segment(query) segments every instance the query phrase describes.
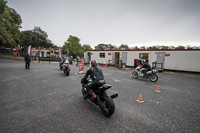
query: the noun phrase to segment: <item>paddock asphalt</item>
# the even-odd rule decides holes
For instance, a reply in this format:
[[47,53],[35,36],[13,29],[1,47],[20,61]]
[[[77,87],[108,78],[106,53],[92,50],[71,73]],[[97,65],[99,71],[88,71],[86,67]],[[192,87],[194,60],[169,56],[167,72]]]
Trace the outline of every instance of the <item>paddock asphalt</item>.
[[[71,65],[71,71],[69,77],[66,77],[63,72],[59,69],[58,63],[40,62],[31,62],[31,66],[29,70],[25,70],[25,63],[22,61],[17,61],[0,59],[0,132],[3,133],[86,133],[200,133],[200,76],[197,74],[169,72],[158,73],[159,78],[157,82],[150,82],[149,80],[140,78],[136,79],[131,78],[133,68],[128,68],[124,70],[111,67],[102,68],[107,84],[114,86],[106,92],[110,95],[117,93],[119,94],[118,98],[114,99],[115,105],[115,111],[113,115],[108,118],[102,115],[102,114],[97,106],[87,100],[84,100],[81,93],[81,86],[80,81],[84,74],[77,74],[79,68],[74,65]],[[140,94],[142,94],[142,103],[137,102]],[[155,91],[159,84],[160,89],[159,93]],[[89,67],[85,66],[85,72]]]

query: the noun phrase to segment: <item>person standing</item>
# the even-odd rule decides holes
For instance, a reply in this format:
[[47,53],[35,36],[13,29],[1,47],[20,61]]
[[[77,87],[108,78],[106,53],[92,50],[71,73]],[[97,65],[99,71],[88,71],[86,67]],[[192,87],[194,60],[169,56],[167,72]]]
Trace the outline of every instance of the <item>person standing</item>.
[[25,69],[30,69],[30,64],[31,60],[29,54],[27,54],[27,56],[25,58]]
[[80,61],[80,57],[78,55],[76,60],[77,62],[76,66],[78,66],[78,64]]

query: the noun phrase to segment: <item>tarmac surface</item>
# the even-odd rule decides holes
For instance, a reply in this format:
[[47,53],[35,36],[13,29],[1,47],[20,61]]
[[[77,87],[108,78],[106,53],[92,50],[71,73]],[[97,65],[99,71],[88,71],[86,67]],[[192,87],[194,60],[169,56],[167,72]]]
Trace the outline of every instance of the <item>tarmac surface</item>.
[[[80,81],[84,74],[76,74],[79,68],[72,64],[69,77],[66,77],[63,72],[59,69],[58,63],[31,62],[31,66],[29,70],[25,70],[25,63],[21,61],[16,61],[0,59],[0,133],[85,133],[175,133],[200,133],[200,77],[197,75],[169,73],[171,72],[158,73],[159,78],[157,82],[150,82],[149,80],[140,78],[138,79],[133,79],[131,75],[133,70],[132,68],[124,70],[112,67],[102,68],[107,83],[113,86],[107,93],[111,95],[117,92],[119,94],[118,98],[114,99],[115,105],[115,112],[112,116],[108,118],[102,115],[101,110],[88,100],[83,99],[81,91],[81,86]],[[140,94],[142,94],[143,103],[139,103],[136,101],[139,97]],[[159,84],[161,92],[154,92]],[[86,66],[85,71],[88,70]]]

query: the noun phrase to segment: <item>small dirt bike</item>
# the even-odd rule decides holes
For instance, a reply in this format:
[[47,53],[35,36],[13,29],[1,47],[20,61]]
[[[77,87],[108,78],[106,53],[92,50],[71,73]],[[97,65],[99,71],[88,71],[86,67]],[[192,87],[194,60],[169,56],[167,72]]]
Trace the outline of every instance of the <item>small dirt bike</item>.
[[91,94],[91,89],[90,91],[86,88],[84,87],[88,84],[92,82],[92,80],[90,79],[86,79],[88,80],[84,83],[82,83],[82,94],[84,99],[88,99],[96,105],[99,106],[100,109],[104,116],[108,117],[112,115],[113,115],[113,114],[115,110],[115,105],[113,99],[119,96],[118,95],[117,93],[113,95],[109,96],[107,95],[106,90],[107,90],[113,86],[106,84],[101,85],[103,86],[98,87],[98,89],[92,93]]
[[133,71],[132,76],[132,77],[138,79],[136,78],[141,77],[146,78],[153,82],[156,82],[158,79],[158,77],[156,73],[156,70],[154,69],[151,70],[146,72],[146,74],[142,73],[141,70],[141,66],[137,66],[135,70]]

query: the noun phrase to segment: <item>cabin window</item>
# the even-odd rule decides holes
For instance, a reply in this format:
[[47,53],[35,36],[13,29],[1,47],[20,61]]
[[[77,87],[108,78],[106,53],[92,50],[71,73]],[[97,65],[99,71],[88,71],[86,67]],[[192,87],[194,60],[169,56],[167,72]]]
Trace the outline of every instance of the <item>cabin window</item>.
[[142,59],[148,60],[148,57],[149,53],[139,53],[139,58]]
[[99,53],[99,57],[101,58],[105,58],[105,53]]

